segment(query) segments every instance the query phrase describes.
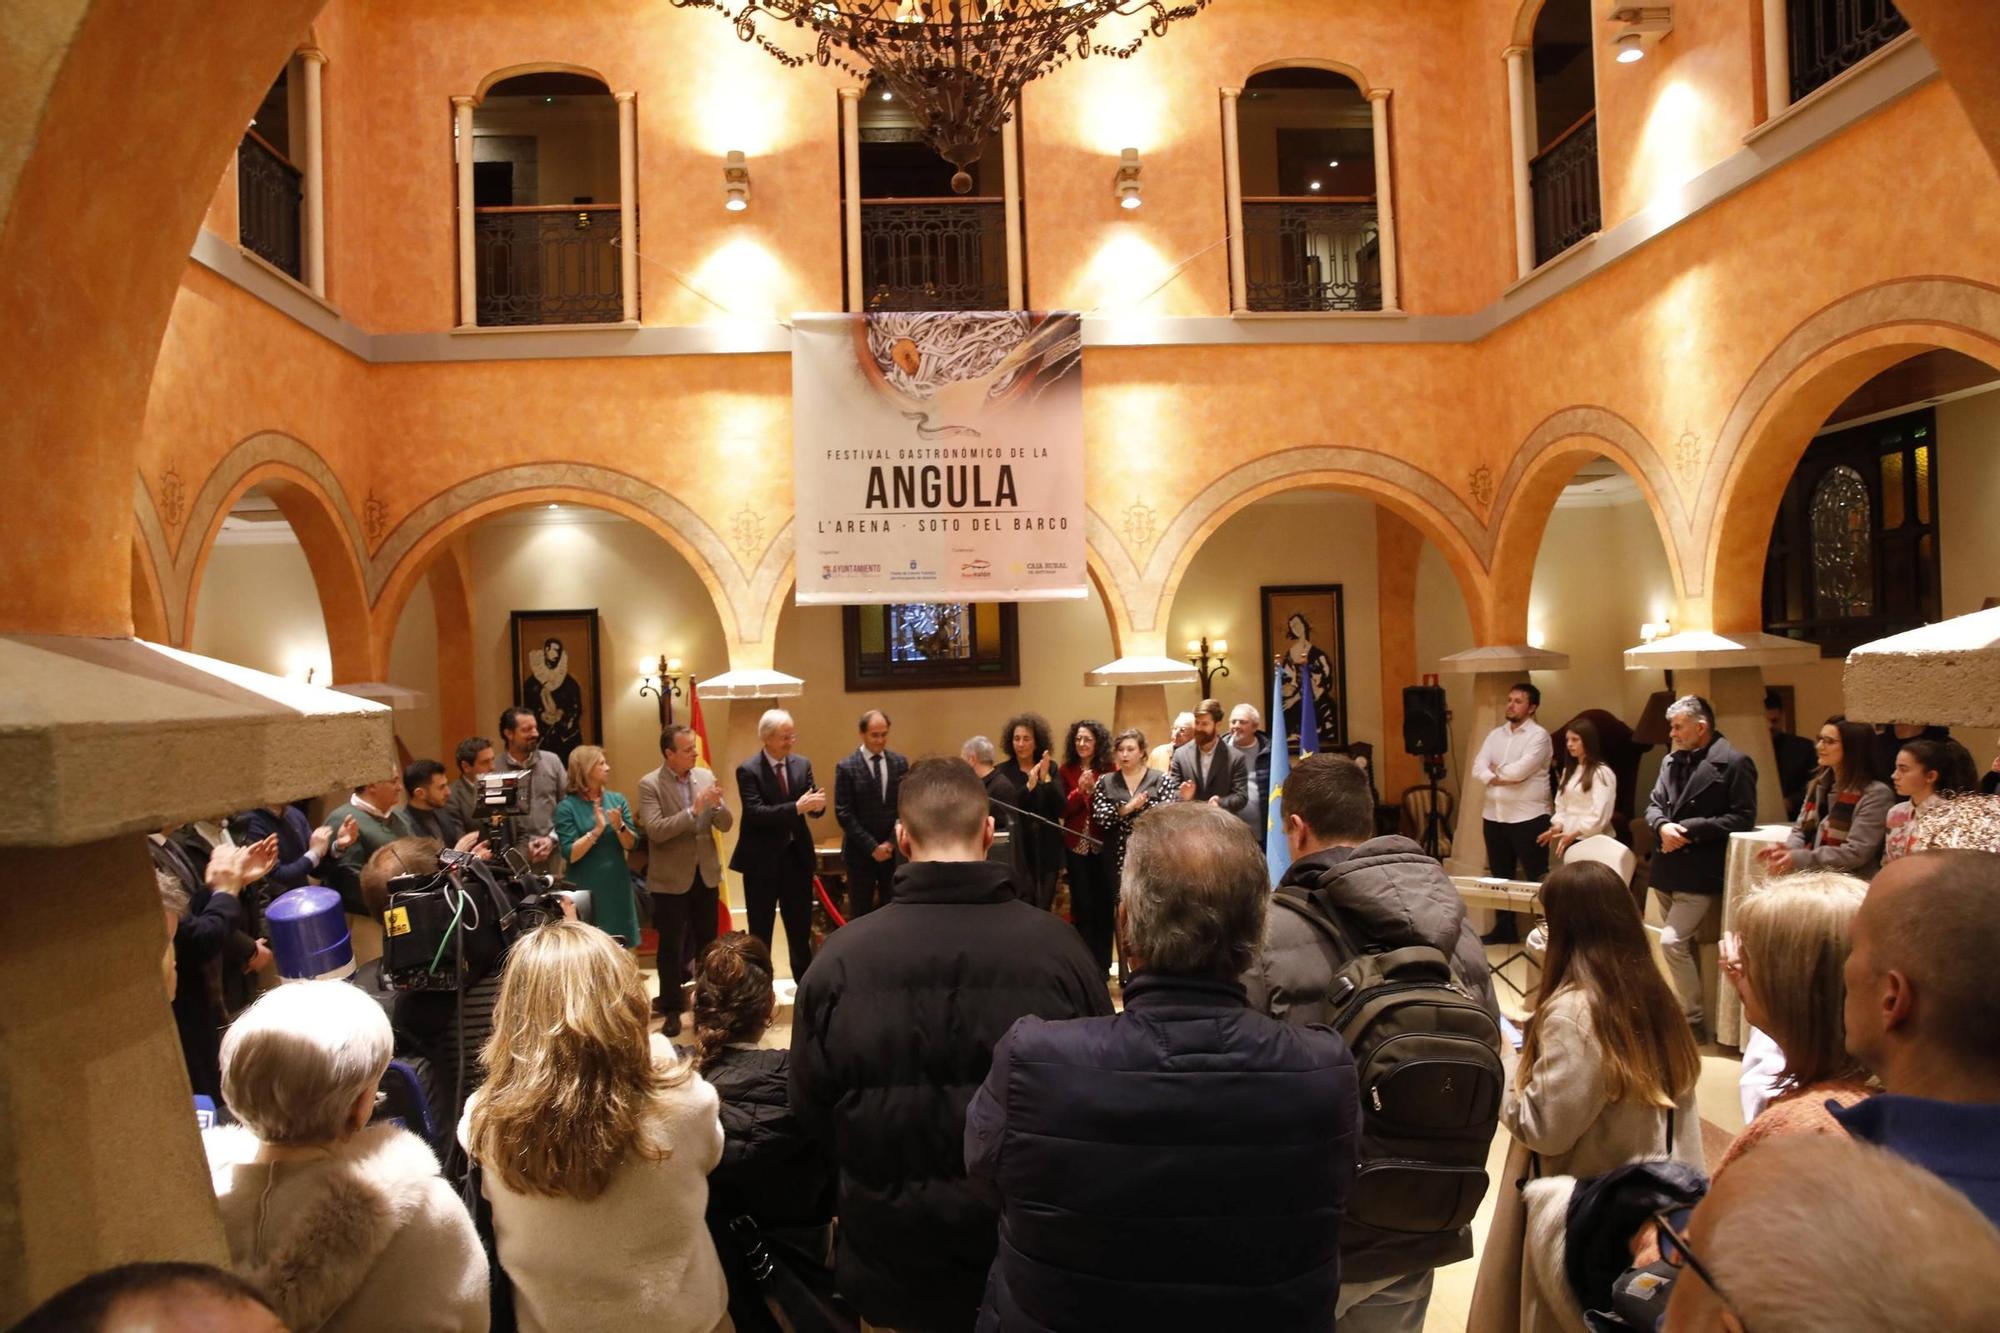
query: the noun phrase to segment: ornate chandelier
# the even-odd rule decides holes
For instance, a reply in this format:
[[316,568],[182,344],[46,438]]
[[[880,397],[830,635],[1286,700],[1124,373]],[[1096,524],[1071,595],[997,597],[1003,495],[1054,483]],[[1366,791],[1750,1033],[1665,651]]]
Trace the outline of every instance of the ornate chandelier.
[[[1009,118],[1022,85],[1074,59],[1094,55],[1129,59],[1148,35],[1162,36],[1172,22],[1196,15],[1210,0],[1022,0],[668,0],[676,8],[713,9],[730,19],[740,39],[755,43],[787,66],[832,65],[859,78],[879,77],[922,122],[926,143],[957,168],[952,189],[965,194],[973,183],[965,168],[980,157],[985,140]],[[817,33],[810,56],[789,52],[758,28],[760,20]],[[1096,24],[1113,17],[1137,19],[1138,31],[1128,41],[1111,46],[1091,40]]]

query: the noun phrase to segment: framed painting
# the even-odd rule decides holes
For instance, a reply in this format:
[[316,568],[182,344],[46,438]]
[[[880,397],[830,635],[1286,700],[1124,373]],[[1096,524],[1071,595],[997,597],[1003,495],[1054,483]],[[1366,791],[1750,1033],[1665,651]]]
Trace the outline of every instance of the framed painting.
[[552,752],[566,764],[571,752],[581,744],[602,745],[602,722],[598,611],[594,609],[515,611],[510,616],[513,671],[513,701],[534,713],[540,732],[540,748]]
[[[1302,689],[1311,688],[1320,751],[1347,745],[1344,607],[1342,584],[1262,586],[1261,590],[1263,656],[1265,663],[1263,700],[1270,700],[1274,685],[1282,687],[1283,733],[1291,755],[1300,753],[1299,735]],[[1280,719],[1270,719],[1267,724],[1276,736]]]

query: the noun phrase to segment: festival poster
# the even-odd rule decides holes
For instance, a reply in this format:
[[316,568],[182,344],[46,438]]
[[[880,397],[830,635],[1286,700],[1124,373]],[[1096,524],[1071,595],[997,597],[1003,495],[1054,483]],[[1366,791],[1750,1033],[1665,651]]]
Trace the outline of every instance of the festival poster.
[[930,311],[795,317],[793,347],[797,601],[800,605],[1045,600],[1086,596],[1082,437],[1080,320],[1076,313]]

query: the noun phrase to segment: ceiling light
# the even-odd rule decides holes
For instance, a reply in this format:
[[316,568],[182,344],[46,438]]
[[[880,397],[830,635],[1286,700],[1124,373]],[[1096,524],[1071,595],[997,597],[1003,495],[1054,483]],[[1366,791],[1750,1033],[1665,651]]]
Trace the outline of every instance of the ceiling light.
[[1309,189],[1313,191],[1319,191],[1322,187],[1320,181],[1314,180],[1309,183]]
[[1625,33],[1616,40],[1616,59],[1618,63],[1632,63],[1644,59],[1645,53],[1643,40],[1638,33]]
[[885,101],[893,101],[893,91],[889,89],[884,89],[880,94],[880,100]]
[[1328,165],[1329,168],[1338,168],[1339,164],[1338,160],[1329,160]]
[[555,503],[549,503],[546,509],[553,511],[559,509],[559,504]]

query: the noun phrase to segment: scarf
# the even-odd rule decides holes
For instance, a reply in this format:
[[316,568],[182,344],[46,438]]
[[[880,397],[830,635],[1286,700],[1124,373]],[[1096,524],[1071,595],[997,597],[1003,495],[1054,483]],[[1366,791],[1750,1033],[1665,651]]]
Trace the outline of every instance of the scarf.
[[1855,808],[1862,793],[1858,790],[1833,792],[1836,776],[1832,770],[1824,769],[1811,785],[1805,798],[1798,823],[1798,829],[1807,847],[1840,846],[1847,838]]

